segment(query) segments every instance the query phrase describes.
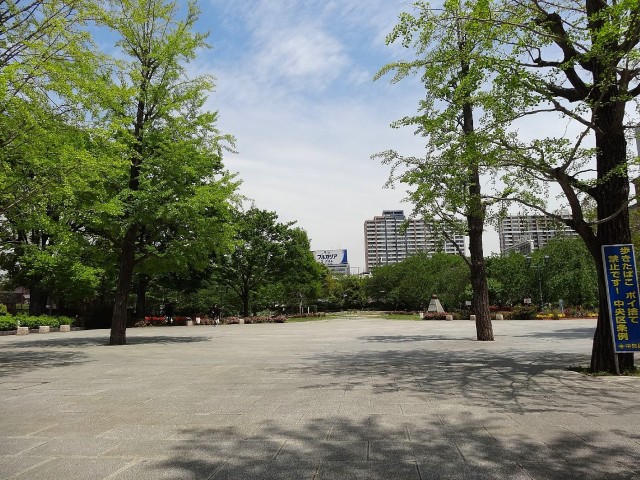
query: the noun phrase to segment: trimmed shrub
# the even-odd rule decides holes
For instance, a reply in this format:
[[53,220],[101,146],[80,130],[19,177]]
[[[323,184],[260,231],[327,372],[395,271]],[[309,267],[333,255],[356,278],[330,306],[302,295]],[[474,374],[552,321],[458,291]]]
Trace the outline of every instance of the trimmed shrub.
[[535,319],[537,314],[537,307],[532,305],[520,305],[522,306],[517,306],[513,308],[508,317],[510,319],[516,320],[520,320]]
[[16,321],[19,321],[21,326],[27,327],[31,329],[35,329],[41,326],[48,326],[54,328],[59,327],[60,323],[57,317],[44,316],[46,315],[38,316],[18,315],[14,317]]
[[58,316],[60,317],[56,317],[59,323],[59,325],[73,325],[75,321],[73,318],[64,316]]
[[0,304],[0,316],[4,316],[8,314],[8,310],[6,305],[1,303]]
[[14,317],[10,316],[0,316],[0,330],[4,331],[7,330],[16,330],[17,328],[17,323]]

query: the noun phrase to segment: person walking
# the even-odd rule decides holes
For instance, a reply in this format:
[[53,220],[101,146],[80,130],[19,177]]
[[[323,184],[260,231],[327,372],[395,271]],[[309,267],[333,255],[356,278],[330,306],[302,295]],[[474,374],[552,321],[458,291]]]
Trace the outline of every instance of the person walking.
[[217,303],[211,307],[211,314],[213,321],[213,325],[216,326],[220,324],[221,318],[221,309]]

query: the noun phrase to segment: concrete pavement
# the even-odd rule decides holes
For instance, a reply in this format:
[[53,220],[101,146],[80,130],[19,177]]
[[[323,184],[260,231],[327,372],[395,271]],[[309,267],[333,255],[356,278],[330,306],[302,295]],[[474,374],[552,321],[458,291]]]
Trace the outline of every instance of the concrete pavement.
[[588,365],[595,320],[563,321],[494,321],[495,342],[477,343],[472,321],[392,321],[352,318],[288,324],[202,326],[129,329],[127,346],[106,346],[110,332],[102,330],[0,337],[0,479],[110,479],[239,479],[402,479],[640,479],[640,378],[588,377],[564,369],[570,365]]

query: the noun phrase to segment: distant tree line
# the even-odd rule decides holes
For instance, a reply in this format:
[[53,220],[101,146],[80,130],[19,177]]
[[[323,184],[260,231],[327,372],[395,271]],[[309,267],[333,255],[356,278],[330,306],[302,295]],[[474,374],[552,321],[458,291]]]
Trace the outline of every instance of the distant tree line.
[[[444,307],[450,311],[468,309],[466,302],[471,300],[472,292],[468,269],[463,259],[456,255],[437,253],[431,256],[424,254],[415,255],[399,263],[376,267],[369,278],[347,277],[332,280],[328,285],[325,301],[327,308],[399,310],[419,311],[427,308],[432,295],[437,295]],[[522,305],[525,298],[530,298],[533,305],[540,307],[540,294],[545,308],[559,308],[560,299],[564,306],[588,309],[597,309],[598,296],[596,271],[583,243],[578,239],[555,239],[543,248],[534,252],[529,259],[521,254],[514,253],[507,256],[494,256],[486,259],[488,275],[490,304],[499,307]]]

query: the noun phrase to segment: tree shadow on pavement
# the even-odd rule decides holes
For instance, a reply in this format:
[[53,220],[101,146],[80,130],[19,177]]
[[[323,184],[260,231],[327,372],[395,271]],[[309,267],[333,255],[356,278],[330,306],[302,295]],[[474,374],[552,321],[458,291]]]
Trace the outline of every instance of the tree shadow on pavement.
[[564,339],[568,338],[579,339],[586,339],[593,338],[595,331],[595,324],[594,326],[573,328],[565,328],[552,331],[538,331],[513,335],[517,337],[530,338],[553,338]]
[[561,426],[551,429],[543,435],[523,424],[520,429],[506,431],[486,428],[485,422],[475,421],[457,425],[442,423],[434,413],[431,417],[391,417],[385,420],[385,415],[376,415],[357,420],[346,417],[309,418],[293,425],[277,419],[255,423],[253,432],[247,433],[247,426],[189,427],[181,431],[182,442],[170,444],[169,458],[156,459],[152,456],[115,476],[114,480],[141,478],[159,478],[229,480],[259,479],[264,480],[302,479],[325,480],[358,479],[385,480],[418,480],[435,479],[480,480],[511,479],[556,480],[579,479],[592,480],[617,479],[637,479],[640,474],[640,445],[623,432],[613,435],[605,435],[597,431],[585,431],[578,435]]
[[618,384],[614,378],[596,378],[561,369],[566,366],[579,364],[588,360],[588,356],[547,351],[525,351],[511,350],[500,352],[481,350],[431,350],[425,349],[397,350],[390,350],[349,353],[318,354],[308,358],[305,364],[285,368],[286,372],[311,379],[303,388],[309,389],[320,388],[330,380],[333,389],[340,388],[347,390],[363,389],[375,395],[399,392],[418,401],[459,402],[467,406],[519,413],[529,413],[554,411],[579,415],[595,413],[619,413],[628,407],[630,395],[634,395],[635,384]]
[[458,338],[449,336],[439,335],[375,335],[371,336],[362,336],[357,339],[368,342],[385,343],[408,343],[412,342],[435,341],[433,340],[442,341],[476,341],[475,337],[470,336]]
[[[26,348],[74,348],[92,346],[108,346],[109,336],[101,335],[99,336],[85,336],[81,337],[77,336],[61,338],[62,337],[54,338],[21,340],[5,345],[9,348],[15,348],[19,349]],[[127,346],[147,344],[183,344],[212,341],[210,337],[204,336],[161,336],[131,336],[127,337],[127,344],[122,346],[116,346],[116,348],[126,348]]]
[[88,362],[88,356],[83,353],[66,351],[39,351],[35,350],[21,351],[8,351],[5,349],[0,352],[0,377],[9,376],[41,369],[46,369],[55,367],[76,365]]

